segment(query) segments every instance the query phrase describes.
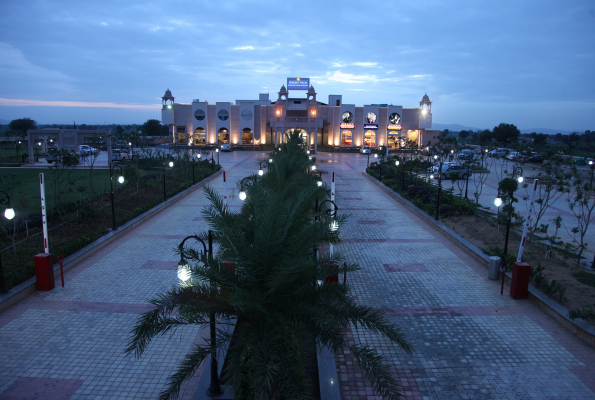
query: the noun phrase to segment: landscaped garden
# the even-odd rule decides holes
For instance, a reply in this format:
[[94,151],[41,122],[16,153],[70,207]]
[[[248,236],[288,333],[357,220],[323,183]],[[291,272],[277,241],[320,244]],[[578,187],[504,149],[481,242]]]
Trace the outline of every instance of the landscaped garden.
[[[0,174],[0,188],[9,194],[16,216],[10,221],[4,219],[0,237],[0,249],[3,269],[7,287],[11,288],[34,276],[33,256],[44,251],[42,229],[39,173],[44,171],[50,251],[54,256],[64,257],[72,254],[109,232],[113,228],[111,201],[110,170],[93,168],[81,169],[74,168],[75,163],[64,162],[47,169],[1,169]],[[221,167],[207,161],[193,161],[188,153],[179,153],[166,160],[159,155],[151,154],[133,161],[115,164],[113,171],[114,199],[114,212],[116,225],[120,226],[160,203],[164,200],[164,190],[169,198],[218,171]],[[123,185],[117,180],[121,174],[124,178]]]

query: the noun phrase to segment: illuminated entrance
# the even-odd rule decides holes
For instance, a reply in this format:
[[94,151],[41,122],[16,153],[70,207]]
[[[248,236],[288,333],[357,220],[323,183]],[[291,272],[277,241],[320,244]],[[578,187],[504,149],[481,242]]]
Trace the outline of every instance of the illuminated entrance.
[[283,143],[287,143],[289,135],[293,134],[294,133],[298,133],[301,139],[304,144],[308,143],[308,134],[306,130],[299,128],[296,128],[292,129],[288,129],[285,133],[283,139]]
[[253,133],[251,129],[249,128],[244,128],[242,131],[241,140],[241,144],[244,145],[250,145],[254,144],[253,139]]
[[399,148],[400,146],[400,132],[396,131],[390,131],[388,134],[388,146],[390,150],[395,150]]
[[369,130],[364,133],[364,145],[372,147],[376,147],[376,132],[371,130]]
[[352,146],[353,140],[353,136],[352,131],[348,130],[343,130],[341,133],[341,146],[348,146],[348,147]]
[[194,144],[197,145],[206,145],[206,132],[204,128],[196,128],[194,134]]
[[225,143],[229,143],[229,131],[225,128],[220,128],[218,132],[218,143],[221,144]]

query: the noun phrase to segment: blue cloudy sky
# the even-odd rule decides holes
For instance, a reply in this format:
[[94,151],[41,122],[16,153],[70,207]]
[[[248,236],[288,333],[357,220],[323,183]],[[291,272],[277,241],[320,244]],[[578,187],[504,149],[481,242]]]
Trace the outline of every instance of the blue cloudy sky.
[[344,103],[368,104],[381,102],[415,108],[426,92],[433,102],[433,122],[490,128],[501,122],[513,123],[522,128],[543,128],[569,130],[595,129],[595,2],[573,0],[431,1],[303,1],[233,0],[155,1],[5,0],[0,3],[0,118],[3,123],[15,118],[30,117],[41,123],[141,123],[150,118],[160,118],[160,98],[169,87],[178,101],[188,103],[196,98],[213,102],[257,98],[259,92],[270,92],[273,99],[288,76],[309,77],[323,102],[329,94],[342,94]]

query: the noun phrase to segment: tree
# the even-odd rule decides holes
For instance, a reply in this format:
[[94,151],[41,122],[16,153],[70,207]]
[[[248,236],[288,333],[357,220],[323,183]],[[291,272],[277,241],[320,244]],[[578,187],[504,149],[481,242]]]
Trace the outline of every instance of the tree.
[[19,134],[23,137],[25,136],[28,130],[37,128],[37,122],[29,118],[23,118],[17,119],[11,121],[9,125],[10,130],[17,131],[21,133]]
[[572,179],[570,181],[570,187],[568,191],[567,200],[570,209],[576,218],[577,226],[570,230],[574,236],[573,242],[578,246],[577,268],[580,264],[580,260],[583,253],[587,246],[585,242],[585,236],[588,230],[590,223],[595,220],[595,193],[594,195],[595,184],[584,178],[579,170],[573,165],[572,172]]
[[555,141],[562,141],[563,139],[562,140],[563,135],[560,133],[556,133],[554,136]]
[[462,140],[463,139],[467,138],[470,134],[471,132],[469,131],[463,130],[459,132],[459,136]]
[[493,137],[492,132],[488,130],[485,130],[480,133],[478,138],[479,142],[483,149],[483,146],[487,146],[491,141]]
[[503,145],[507,145],[509,143],[513,143],[517,142],[520,135],[519,129],[513,124],[502,123],[493,129],[492,134],[494,139]]
[[124,134],[124,130],[122,126],[121,125],[117,125],[115,129],[115,132],[116,136],[120,137]]
[[549,135],[541,133],[534,135],[534,144],[538,145],[547,143],[547,142]]
[[450,129],[445,129],[440,132],[440,137],[443,137],[444,138],[448,136],[450,131],[448,130]]
[[[132,333],[126,352],[142,355],[152,338],[170,332],[183,325],[208,323],[210,314],[216,314],[222,324],[234,317],[243,322],[241,334],[235,335],[227,355],[229,362],[221,379],[223,383],[232,384],[235,399],[310,399],[309,384],[302,365],[299,343],[309,336],[311,345],[329,348],[337,353],[349,349],[378,394],[394,400],[401,394],[398,380],[380,355],[373,348],[349,344],[345,335],[352,324],[373,334],[385,336],[390,342],[410,353],[411,347],[400,330],[378,311],[354,302],[348,285],[322,283],[331,275],[358,270],[357,264],[343,264],[344,257],[338,253],[317,258],[313,249],[324,243],[338,243],[340,239],[333,222],[344,223],[346,216],[333,217],[326,212],[328,208],[312,211],[316,201],[330,195],[327,188],[317,186],[317,177],[306,172],[313,165],[295,134],[294,140],[283,144],[282,151],[275,153],[266,175],[257,179],[255,175],[246,188],[247,197],[238,213],[226,209],[221,196],[212,188],[204,189],[212,207],[202,211],[218,244],[218,254],[214,258],[188,249],[179,249],[186,258],[194,261],[189,268],[191,279],[150,301],[154,308],[140,317]],[[219,329],[216,348],[210,341],[196,344],[172,376],[160,398],[167,399],[176,396],[182,383],[193,374],[206,357],[231,340],[230,335]],[[233,269],[220,267],[219,259],[233,263]]]
[[578,132],[573,132],[567,135],[563,136],[562,137],[562,142],[568,146],[568,150],[571,151],[576,143],[578,143],[580,139],[580,136]]
[[160,121],[156,119],[149,119],[142,125],[141,129],[142,133],[146,136],[160,136],[161,134],[161,128],[162,126]]

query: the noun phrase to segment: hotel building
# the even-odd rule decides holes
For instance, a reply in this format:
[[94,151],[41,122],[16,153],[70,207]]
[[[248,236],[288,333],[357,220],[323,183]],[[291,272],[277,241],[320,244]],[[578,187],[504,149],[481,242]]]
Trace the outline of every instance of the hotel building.
[[[263,144],[272,144],[276,146],[284,140],[286,132],[299,128],[314,150],[319,146],[328,147],[358,148],[365,145],[370,147],[387,146],[391,149],[398,149],[408,140],[415,141],[420,147],[433,140],[440,132],[431,130],[432,123],[431,102],[427,95],[423,96],[418,108],[405,108],[401,106],[382,104],[374,104],[359,106],[352,104],[343,104],[341,95],[329,95],[327,104],[318,100],[316,91],[307,78],[288,78],[286,86],[282,86],[275,101],[271,101],[268,94],[260,94],[258,100],[236,100],[235,104],[230,102],[217,102],[213,104],[196,99],[190,104],[175,103],[171,90],[167,90],[162,98],[162,123],[168,126],[175,143],[201,145],[231,143],[237,146],[253,146]],[[306,97],[298,97],[292,94],[297,90],[306,91]]]

